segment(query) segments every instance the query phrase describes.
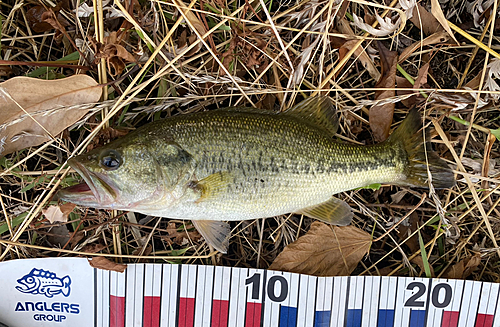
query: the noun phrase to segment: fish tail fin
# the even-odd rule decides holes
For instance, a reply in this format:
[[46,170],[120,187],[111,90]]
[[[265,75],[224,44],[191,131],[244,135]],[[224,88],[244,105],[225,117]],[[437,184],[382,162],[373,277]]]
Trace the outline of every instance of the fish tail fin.
[[440,158],[437,153],[433,151],[430,142],[430,136],[426,130],[425,141],[421,130],[421,119],[417,109],[413,108],[398,128],[389,137],[386,142],[399,145],[405,152],[407,156],[407,165],[404,171],[406,178],[396,184],[428,188],[429,186],[429,178],[428,171],[430,171],[432,178],[431,182],[435,189],[449,188],[455,185],[454,174],[445,161]]

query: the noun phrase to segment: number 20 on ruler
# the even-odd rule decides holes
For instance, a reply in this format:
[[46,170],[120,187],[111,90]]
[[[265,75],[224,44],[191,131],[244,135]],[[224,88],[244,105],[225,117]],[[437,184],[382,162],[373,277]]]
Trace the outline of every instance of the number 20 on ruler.
[[[317,277],[267,271],[267,281],[263,283],[263,274],[258,272],[250,276],[244,281],[248,291],[248,300],[260,302],[261,296],[265,296],[263,319],[265,326],[269,315],[273,316],[280,321],[280,326],[289,326],[302,325],[301,320],[305,318],[307,327],[308,321],[315,326],[320,326],[319,322],[325,323],[336,321],[331,326],[416,326],[444,326],[448,327],[469,326],[492,326],[498,293],[498,285],[471,281],[427,279],[421,278],[360,276],[352,277]],[[260,319],[260,312],[252,311],[253,319]],[[288,319],[289,324],[283,324],[283,318]],[[485,323],[477,323],[482,319]]]

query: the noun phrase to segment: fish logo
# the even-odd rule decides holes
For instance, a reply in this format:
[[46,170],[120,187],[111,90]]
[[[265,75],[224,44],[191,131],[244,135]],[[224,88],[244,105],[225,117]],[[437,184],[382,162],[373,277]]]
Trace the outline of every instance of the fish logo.
[[65,297],[68,297],[70,293],[71,278],[67,275],[61,278],[57,277],[55,273],[46,270],[34,268],[32,271],[16,281],[21,285],[15,287],[17,290],[23,293],[36,294],[42,294],[51,299],[55,295],[61,294]]

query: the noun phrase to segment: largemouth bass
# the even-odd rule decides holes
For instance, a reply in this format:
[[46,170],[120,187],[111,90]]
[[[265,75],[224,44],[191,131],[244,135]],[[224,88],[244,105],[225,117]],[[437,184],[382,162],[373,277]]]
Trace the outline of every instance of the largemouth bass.
[[148,124],[111,143],[69,160],[69,165],[83,177],[85,183],[60,190],[59,197],[63,200],[90,207],[132,211],[154,216],[192,220],[195,226],[208,242],[221,252],[227,250],[230,227],[225,221],[243,220],[275,216],[287,213],[299,213],[331,224],[346,225],[350,223],[353,215],[348,204],[331,195],[376,183],[387,183],[428,188],[428,170],[431,174],[434,188],[447,188],[454,185],[454,176],[444,161],[424,143],[420,117],[417,110],[410,111],[407,117],[385,142],[376,145],[364,146],[334,142],[333,137],[339,127],[334,102],[328,96],[310,98],[282,113],[249,108],[230,108],[177,116]]

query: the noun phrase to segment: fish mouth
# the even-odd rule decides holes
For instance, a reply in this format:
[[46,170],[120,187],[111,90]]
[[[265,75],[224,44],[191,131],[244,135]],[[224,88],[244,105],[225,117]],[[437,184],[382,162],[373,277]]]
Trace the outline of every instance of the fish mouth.
[[73,158],[68,161],[68,163],[84,180],[84,182],[76,185],[61,189],[58,193],[58,198],[62,200],[84,206],[104,209],[111,208],[116,203],[117,189],[113,182],[106,176],[89,170],[82,164]]

